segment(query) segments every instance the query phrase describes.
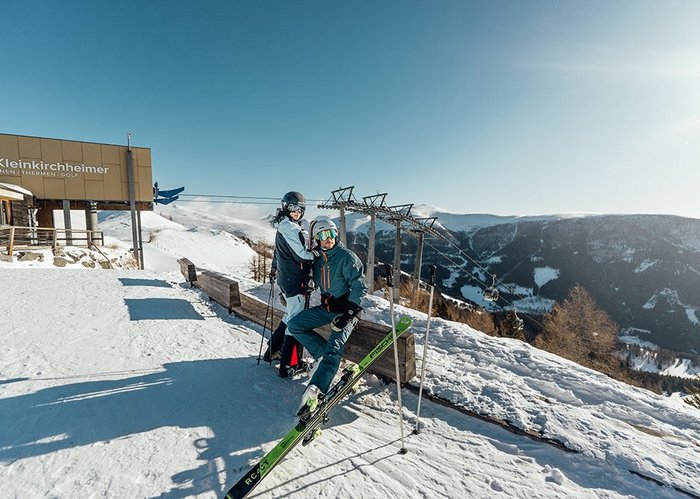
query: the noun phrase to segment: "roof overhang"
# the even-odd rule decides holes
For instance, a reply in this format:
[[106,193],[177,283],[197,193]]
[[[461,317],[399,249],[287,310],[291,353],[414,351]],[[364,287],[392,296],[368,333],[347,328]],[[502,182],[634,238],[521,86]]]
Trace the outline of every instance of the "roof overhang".
[[11,201],[24,201],[26,196],[32,196],[31,192],[19,186],[12,184],[0,183],[0,200]]

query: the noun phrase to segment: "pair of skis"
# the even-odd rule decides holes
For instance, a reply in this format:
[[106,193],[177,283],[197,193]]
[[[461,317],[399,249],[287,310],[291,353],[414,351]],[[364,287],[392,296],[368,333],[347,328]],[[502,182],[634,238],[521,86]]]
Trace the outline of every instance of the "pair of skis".
[[398,337],[409,329],[412,319],[403,316],[395,325],[372,351],[364,357],[358,365],[344,370],[339,381],[333,385],[314,411],[303,416],[291,431],[238,481],[226,494],[226,499],[241,499],[246,497],[262,480],[299,443],[307,444],[313,439],[316,432],[327,419],[328,414],[336,406],[352,391],[367,370],[394,342],[394,336]]

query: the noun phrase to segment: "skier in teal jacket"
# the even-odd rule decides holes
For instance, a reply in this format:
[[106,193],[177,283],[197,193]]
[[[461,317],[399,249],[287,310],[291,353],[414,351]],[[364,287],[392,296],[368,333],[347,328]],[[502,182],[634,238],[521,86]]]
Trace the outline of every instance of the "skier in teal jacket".
[[[358,314],[362,310],[361,301],[367,290],[362,263],[354,253],[337,240],[337,227],[328,217],[318,217],[311,223],[311,235],[318,244],[320,255],[313,263],[313,274],[317,289],[321,290],[321,305],[300,312],[289,321],[288,330],[308,351],[316,360],[318,365],[303,396],[299,411],[303,411],[304,407],[315,403],[319,397],[327,391],[338,369],[346,342],[358,321]],[[331,323],[332,333],[327,341],[312,329]]]

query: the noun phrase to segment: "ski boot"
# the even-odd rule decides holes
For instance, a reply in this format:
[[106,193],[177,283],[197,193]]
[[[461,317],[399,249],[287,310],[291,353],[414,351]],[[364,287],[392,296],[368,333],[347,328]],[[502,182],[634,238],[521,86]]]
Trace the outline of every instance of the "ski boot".
[[305,361],[300,361],[294,366],[287,366],[283,364],[280,364],[279,369],[279,373],[280,377],[285,378],[289,376],[296,376],[297,374],[301,374],[308,373],[310,368],[310,364]]
[[297,412],[297,415],[302,422],[306,422],[318,407],[323,399],[323,395],[320,390],[316,385],[310,384],[305,391],[302,397],[301,403]]
[[319,427],[315,428],[315,429],[305,436],[302,442],[302,445],[305,446],[312,442],[314,440],[318,438],[322,435],[322,429]]

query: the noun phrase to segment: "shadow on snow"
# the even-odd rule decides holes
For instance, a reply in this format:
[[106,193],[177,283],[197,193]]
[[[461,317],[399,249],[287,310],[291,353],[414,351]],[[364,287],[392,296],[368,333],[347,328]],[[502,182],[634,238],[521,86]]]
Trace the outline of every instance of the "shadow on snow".
[[[164,364],[162,372],[142,374],[121,379],[105,379],[81,382],[41,389],[33,393],[0,399],[3,430],[0,434],[0,463],[6,463],[76,447],[109,441],[166,427],[192,428],[209,427],[214,436],[193,441],[202,465],[173,475],[174,488],[158,496],[171,498],[184,497],[209,491],[223,492],[249,467],[251,461],[263,456],[260,445],[278,441],[296,423],[293,414],[304,387],[299,381],[278,378],[271,367],[262,363],[256,367],[256,357],[189,361]],[[220,471],[222,461],[225,473]]]

